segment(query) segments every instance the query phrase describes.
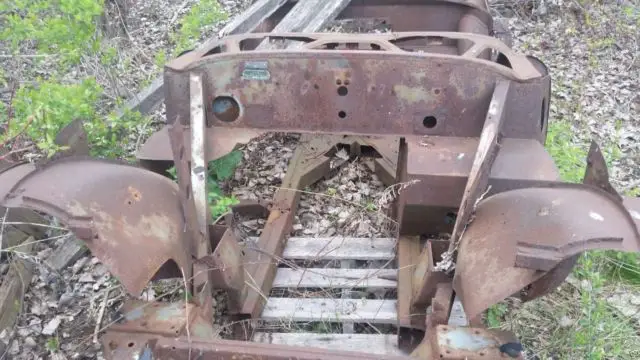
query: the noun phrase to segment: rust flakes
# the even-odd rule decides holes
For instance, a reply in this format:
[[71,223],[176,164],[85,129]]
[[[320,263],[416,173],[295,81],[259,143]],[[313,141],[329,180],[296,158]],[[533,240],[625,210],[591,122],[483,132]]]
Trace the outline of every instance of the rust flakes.
[[129,186],[128,188],[128,192],[130,196],[128,197],[127,202],[128,205],[131,205],[140,201],[142,197],[142,196],[141,192],[137,189],[133,187]]

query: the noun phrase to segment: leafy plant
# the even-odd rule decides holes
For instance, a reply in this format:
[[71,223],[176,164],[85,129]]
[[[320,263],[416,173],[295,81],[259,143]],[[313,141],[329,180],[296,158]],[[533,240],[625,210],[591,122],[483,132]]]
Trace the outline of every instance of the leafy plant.
[[[234,196],[228,196],[224,195],[219,183],[230,179],[233,175],[242,158],[242,151],[235,150],[222,157],[208,163],[207,190],[207,199],[209,204],[211,216],[214,220],[229,211],[230,206],[238,203],[238,199]],[[167,171],[174,180],[177,179],[176,168],[172,167]]]
[[59,57],[62,65],[70,65],[78,62],[84,52],[95,52],[99,46],[99,41],[96,31],[97,18],[103,14],[104,0],[14,0],[0,2],[0,14],[5,14],[3,30],[0,31],[0,40],[8,41],[15,51],[23,41],[35,41],[41,54],[55,55]]
[[51,351],[49,352],[54,352],[58,350],[59,350],[59,339],[56,337],[52,337],[47,340],[46,345],[47,350]]
[[35,142],[36,146],[50,156],[60,149],[55,143],[55,137],[61,129],[75,119],[92,120],[96,118],[95,104],[102,91],[101,87],[92,79],[86,79],[80,83],[65,85],[52,80],[41,82],[37,88],[32,86],[22,87],[17,91],[12,105],[16,117],[10,121],[6,136],[13,137],[23,133]]
[[486,317],[486,321],[489,328],[499,328],[504,316],[508,311],[508,305],[503,303],[499,303],[492,306],[487,310]]
[[179,25],[179,30],[171,34],[170,38],[175,45],[174,51],[174,55],[194,47],[200,36],[204,27],[226,19],[227,15],[221,8],[218,0],[201,0],[192,7],[187,15],[180,20]]
[[[102,89],[93,78],[87,78],[79,83],[73,84],[63,84],[53,80],[41,81],[38,86],[28,86],[22,87],[17,91],[12,105],[15,117],[9,121],[5,118],[4,123],[8,123],[8,128],[6,134],[0,136],[0,141],[23,134],[33,141],[37,147],[47,155],[51,156],[61,149],[55,143],[55,139],[59,131],[75,119],[82,119],[91,148],[92,155],[113,158],[119,158],[126,155],[126,150],[121,145],[121,139],[137,124],[143,120],[139,112],[126,111],[120,118],[114,113],[108,116],[105,122],[97,112],[97,103],[102,93]],[[0,117],[0,124],[4,121]]]

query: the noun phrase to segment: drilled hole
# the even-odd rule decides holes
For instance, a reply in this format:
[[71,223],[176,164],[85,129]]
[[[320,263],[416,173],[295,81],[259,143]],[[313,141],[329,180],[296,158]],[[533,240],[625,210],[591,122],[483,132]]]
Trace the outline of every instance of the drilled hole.
[[227,96],[219,96],[214,99],[212,104],[213,110],[214,115],[219,119],[224,122],[232,122],[236,120],[239,116],[240,112],[240,107],[237,101],[233,97]]
[[480,356],[484,356],[486,354],[484,352],[480,352],[479,354]]
[[136,344],[133,342],[129,342],[128,345],[128,347],[132,347]]
[[427,128],[434,128],[437,124],[437,119],[433,116],[426,116],[423,120],[423,126]]
[[338,114],[339,118],[345,118],[346,116],[346,112],[344,111],[339,111]]
[[[346,96],[348,93],[348,88],[345,86],[340,86],[339,88],[338,86],[337,92],[339,96]],[[346,84],[346,81],[345,82]]]
[[336,79],[336,84],[338,85],[342,85],[342,83],[341,79]]
[[349,79],[345,79],[344,83],[345,85],[349,85],[350,84],[350,80]]
[[448,212],[445,216],[445,220],[444,218],[445,223],[451,225],[449,224],[454,224],[456,220],[456,214],[452,212]]

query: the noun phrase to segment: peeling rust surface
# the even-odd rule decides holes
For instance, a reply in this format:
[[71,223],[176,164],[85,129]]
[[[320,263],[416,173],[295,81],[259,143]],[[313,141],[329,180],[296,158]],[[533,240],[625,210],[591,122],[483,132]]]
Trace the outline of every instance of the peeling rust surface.
[[631,200],[620,203],[604,191],[581,185],[557,184],[552,187],[535,187],[503,192],[490,197],[479,204],[474,219],[463,235],[457,260],[454,288],[460,297],[468,317],[474,317],[493,304],[519,291],[571,257],[582,252],[595,249],[610,249],[636,252],[640,250],[640,237],[637,230],[640,220],[632,218],[634,211],[639,211],[640,202]]
[[166,274],[181,276],[176,270],[175,263],[189,276],[191,264],[184,246],[186,242],[183,231],[182,215],[176,185],[168,179],[134,166],[92,159],[66,158],[51,163],[44,167],[29,173],[20,180],[0,202],[0,206],[11,207],[23,207],[44,212],[56,217],[68,225],[78,238],[85,242],[93,254],[101,260],[132,294],[138,294],[166,262]]

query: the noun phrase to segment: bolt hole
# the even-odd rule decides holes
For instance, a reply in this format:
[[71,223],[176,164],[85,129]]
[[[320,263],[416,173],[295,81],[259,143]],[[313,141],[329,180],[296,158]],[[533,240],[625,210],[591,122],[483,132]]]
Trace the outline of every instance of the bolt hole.
[[444,218],[445,223],[451,225],[449,224],[454,224],[456,220],[456,214],[452,212],[448,212],[445,216],[445,220]]
[[219,119],[224,122],[233,122],[239,117],[240,113],[240,108],[239,104],[233,97],[227,96],[219,96],[214,99],[212,106],[214,115]]
[[444,351],[447,353],[445,354],[449,354],[452,352],[449,350]]
[[128,348],[129,346],[130,348],[134,346],[136,344],[133,342],[129,342],[128,344]]
[[314,84],[314,89],[318,90],[319,89],[319,85],[318,84]]
[[343,118],[342,119],[346,117],[346,112],[344,111],[339,111],[338,114],[339,118]]
[[423,120],[423,126],[427,128],[434,128],[437,124],[437,119],[433,116],[425,116]]
[[484,356],[486,354],[484,352],[480,352],[479,354],[480,356]]
[[143,321],[142,323],[141,321],[141,326],[144,327],[145,327],[149,324],[145,321]]
[[[339,88],[338,86],[337,92],[339,96],[346,96],[348,93],[348,88],[345,86],[340,86]],[[346,80],[345,83],[346,85]]]
[[342,83],[341,79],[336,79],[336,84],[338,85],[342,85]]
[[442,354],[440,354],[440,358],[444,358],[444,355]]
[[476,330],[473,332],[477,335],[480,335],[480,331]]
[[441,89],[434,89],[433,91],[435,95],[439,95],[441,91],[439,90]]
[[350,80],[349,79],[345,79],[344,83],[345,85],[349,85],[350,84]]
[[128,200],[127,203],[128,205],[132,205],[132,201],[130,200]]

